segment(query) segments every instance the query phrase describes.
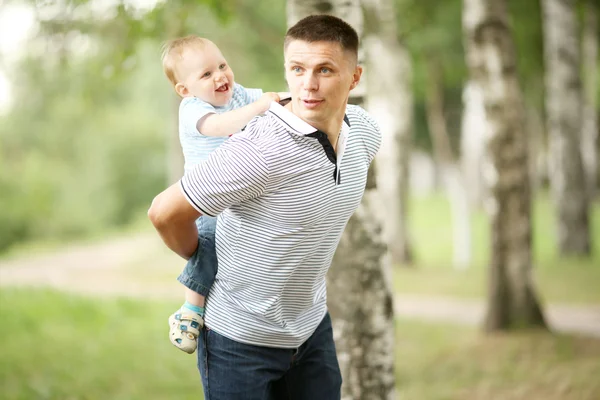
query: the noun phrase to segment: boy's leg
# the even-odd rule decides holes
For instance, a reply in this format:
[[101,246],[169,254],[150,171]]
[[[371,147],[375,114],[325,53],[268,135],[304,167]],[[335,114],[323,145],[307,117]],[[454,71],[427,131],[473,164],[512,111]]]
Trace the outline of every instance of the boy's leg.
[[199,328],[203,327],[204,307],[205,298],[215,279],[217,268],[217,263],[215,241],[216,218],[208,217],[201,217],[198,221],[198,227],[199,241],[197,250],[192,256],[178,279],[186,288],[186,301],[181,308],[171,315],[169,319],[170,330],[169,334],[171,342],[181,350],[191,354],[196,350]]
[[200,332],[198,351],[198,367],[200,372],[206,400],[285,400],[282,398],[274,395],[274,383],[285,374],[289,367],[294,350],[262,347],[244,344],[227,338],[212,330],[205,328]]
[[325,400],[339,400],[341,396],[341,389],[342,379],[336,353],[330,316],[328,312],[314,333],[297,351],[291,368],[284,378],[288,391],[290,400],[310,400],[314,399]]
[[184,286],[204,297],[206,297],[214,281],[217,271],[216,241],[215,237],[216,223],[217,218],[202,216],[197,223],[198,227],[199,241],[197,250],[188,261],[184,269],[178,279]]

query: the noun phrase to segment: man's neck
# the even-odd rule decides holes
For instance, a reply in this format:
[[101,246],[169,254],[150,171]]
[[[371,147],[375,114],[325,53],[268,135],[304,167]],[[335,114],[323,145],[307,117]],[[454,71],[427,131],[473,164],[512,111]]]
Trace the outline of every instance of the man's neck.
[[[341,129],[345,113],[345,109],[339,116],[333,116],[329,119],[329,123],[325,126],[317,126],[309,121],[305,121],[310,125],[326,134],[330,143],[331,143],[334,149],[336,149],[337,142]],[[292,105],[292,101],[283,106],[297,116],[294,112]]]

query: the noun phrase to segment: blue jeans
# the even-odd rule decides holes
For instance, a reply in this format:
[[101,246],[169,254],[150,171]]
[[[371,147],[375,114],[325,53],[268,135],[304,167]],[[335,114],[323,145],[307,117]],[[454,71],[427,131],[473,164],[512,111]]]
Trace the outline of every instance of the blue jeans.
[[177,279],[186,287],[206,297],[211,287],[214,282],[217,271],[217,261],[215,241],[215,234],[217,218],[206,216],[202,216],[197,221],[199,240],[198,247],[196,251],[188,261],[184,269]]
[[229,339],[210,329],[203,328],[199,337],[198,356],[198,363],[206,400],[339,400],[341,396],[341,386],[342,380],[336,353],[330,316],[328,312],[318,327],[306,342],[296,349],[269,348],[244,344]]

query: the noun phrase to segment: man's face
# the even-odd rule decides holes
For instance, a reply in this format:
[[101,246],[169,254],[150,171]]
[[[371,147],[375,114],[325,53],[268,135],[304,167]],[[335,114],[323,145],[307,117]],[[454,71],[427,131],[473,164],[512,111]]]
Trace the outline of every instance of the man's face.
[[234,83],[234,76],[233,72],[229,67],[225,59],[216,45],[209,43],[202,49],[189,48],[183,54],[183,59],[177,67],[177,76],[181,77],[178,91],[182,97],[194,96],[214,106],[224,106],[229,102],[232,96]]
[[293,113],[314,127],[326,132],[331,126],[332,121],[340,121],[344,114],[349,93],[358,83],[362,69],[356,65],[356,59],[350,52],[344,51],[339,43],[333,42],[315,42],[311,43],[300,40],[295,40],[288,43],[284,56],[285,60],[286,79],[292,96],[291,106]]

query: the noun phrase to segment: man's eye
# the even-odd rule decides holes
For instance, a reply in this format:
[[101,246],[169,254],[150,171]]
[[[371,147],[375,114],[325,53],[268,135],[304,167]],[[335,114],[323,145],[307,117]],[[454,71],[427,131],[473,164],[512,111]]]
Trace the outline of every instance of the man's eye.
[[297,66],[293,67],[292,66],[292,71],[297,72],[301,72],[301,68]]
[[329,73],[332,71],[328,68],[325,67],[321,68],[321,73]]

